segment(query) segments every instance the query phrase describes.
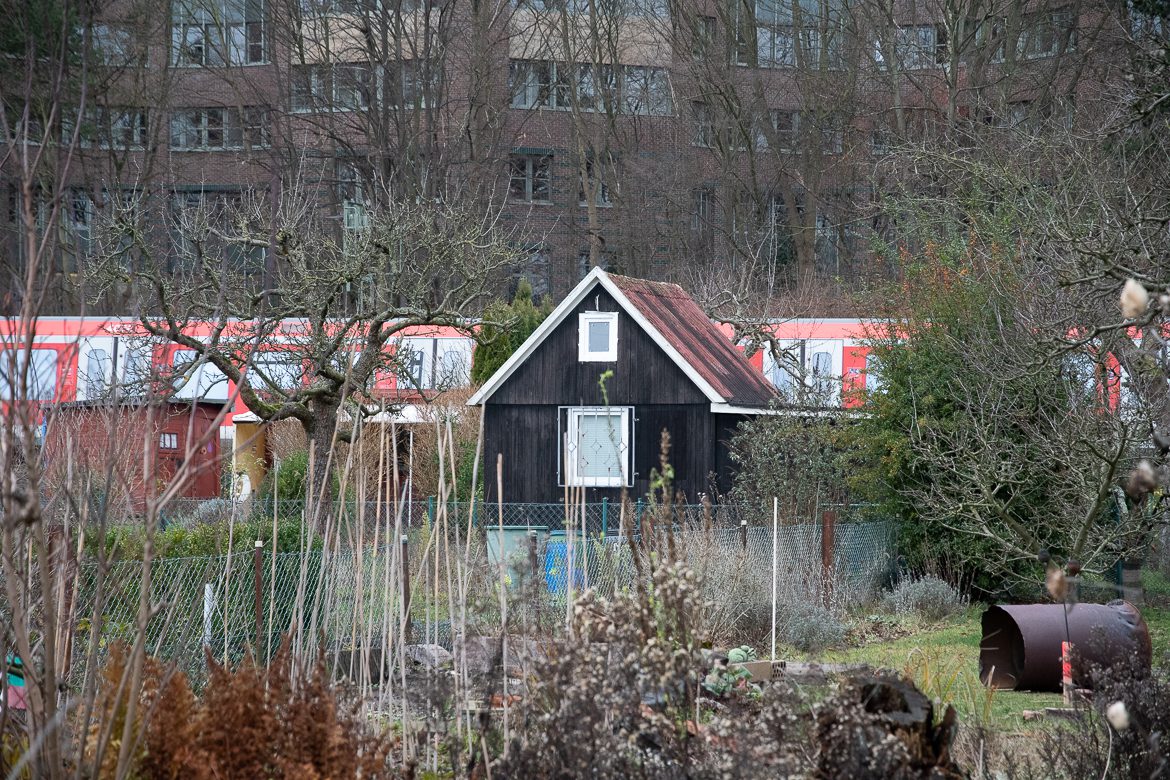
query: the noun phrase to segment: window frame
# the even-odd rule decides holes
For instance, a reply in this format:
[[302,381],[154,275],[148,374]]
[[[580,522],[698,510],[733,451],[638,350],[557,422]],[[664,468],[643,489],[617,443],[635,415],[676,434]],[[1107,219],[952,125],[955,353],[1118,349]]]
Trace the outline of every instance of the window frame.
[[[50,402],[56,399],[60,382],[61,356],[57,350],[35,346],[30,351],[21,347],[14,349],[0,349],[0,402],[11,403],[18,401],[41,401]],[[20,387],[19,377],[27,362],[27,387]],[[18,392],[27,390],[27,395],[18,399]]]
[[[541,204],[552,204],[552,171],[554,158],[553,154],[515,153],[509,156],[508,165],[509,182],[508,187],[508,200],[514,203]],[[543,178],[546,197],[537,198],[537,181]],[[515,182],[524,181],[524,196],[518,196],[515,191]],[[538,175],[542,168],[544,175]]]
[[[618,312],[606,312],[595,311],[591,312],[583,312],[578,315],[578,362],[600,362],[611,363],[617,361],[618,339]],[[589,349],[589,325],[602,322],[609,325],[608,341],[606,351],[598,352]]]
[[170,49],[168,55],[171,66],[179,68],[222,67],[240,67],[269,64],[269,31],[266,17],[268,10],[265,0],[180,0],[172,8]]
[[566,414],[565,432],[569,443],[578,442],[580,432],[580,419],[585,416],[606,416],[619,418],[620,438],[617,443],[619,474],[604,476],[585,476],[580,474],[580,450],[575,444],[562,448],[567,451],[559,453],[558,462],[561,484],[570,486],[611,488],[632,487],[632,442],[631,422],[633,407],[625,406],[575,406],[571,407],[560,407]]

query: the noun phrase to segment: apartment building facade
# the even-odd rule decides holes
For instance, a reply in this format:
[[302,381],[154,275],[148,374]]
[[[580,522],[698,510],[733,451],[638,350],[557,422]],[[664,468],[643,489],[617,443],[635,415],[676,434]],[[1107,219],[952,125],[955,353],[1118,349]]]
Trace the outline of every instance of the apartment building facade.
[[[891,150],[907,143],[1009,142],[1013,135],[1068,129],[1110,98],[1117,63],[1110,53],[1126,35],[1126,16],[1083,0],[1018,0],[959,4],[828,0],[605,0],[528,0],[495,6],[451,0],[185,0],[143,5],[119,0],[103,9],[79,38],[91,53],[100,87],[61,132],[69,136],[78,122],[77,178],[61,213],[67,245],[55,308],[73,312],[87,294],[90,305],[118,309],[116,290],[99,303],[76,272],[88,254],[93,222],[126,192],[144,193],[172,226],[197,210],[203,216],[309,197],[345,243],[385,198],[466,198],[496,212],[525,256],[510,278],[528,277],[537,294],[561,295],[595,266],[694,287],[725,273],[758,280],[765,293],[800,278],[854,279],[887,273],[871,249],[888,227],[878,204],[897,171],[882,163]],[[273,254],[258,244],[232,251],[231,263],[258,275],[272,272]],[[5,227],[14,239],[23,218],[11,185]],[[7,262],[17,272],[23,250],[15,240]]]

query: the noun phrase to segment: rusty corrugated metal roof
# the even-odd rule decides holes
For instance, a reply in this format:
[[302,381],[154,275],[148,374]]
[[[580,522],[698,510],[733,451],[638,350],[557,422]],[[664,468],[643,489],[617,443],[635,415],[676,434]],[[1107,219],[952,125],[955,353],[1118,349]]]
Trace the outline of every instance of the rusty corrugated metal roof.
[[732,406],[767,407],[776,396],[775,390],[723,334],[698,305],[679,285],[608,274],[609,278],[639,311],[692,367]]

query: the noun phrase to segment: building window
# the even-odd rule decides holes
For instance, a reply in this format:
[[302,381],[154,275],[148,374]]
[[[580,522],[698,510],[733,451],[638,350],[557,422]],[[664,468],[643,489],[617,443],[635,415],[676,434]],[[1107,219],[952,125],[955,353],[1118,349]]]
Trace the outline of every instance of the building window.
[[263,0],[176,0],[173,7],[172,36],[172,63],[177,66],[216,66],[254,64],[266,62],[265,8]]
[[[0,351],[0,400],[6,401],[19,400],[54,400],[57,381],[57,352],[53,350],[34,349],[30,351],[11,347]],[[27,375],[22,376],[26,362],[28,366]]]
[[842,66],[842,38],[840,10],[834,2],[825,7],[817,0],[755,0],[754,4],[736,3],[736,64],[769,68],[800,66],[814,68],[838,68]]
[[356,110],[367,110],[370,104],[373,82],[371,69],[367,65],[355,64],[337,64],[332,67],[333,73],[334,98],[333,107],[341,111]]
[[625,113],[658,116],[670,116],[672,103],[670,82],[666,70],[659,68],[635,66],[623,66],[622,71],[623,75],[622,86],[623,109]]
[[801,116],[799,111],[783,109],[772,109],[770,113],[770,121],[774,135],[776,148],[780,151],[797,151],[799,147],[799,139]]
[[566,484],[573,486],[598,487],[616,487],[629,486],[630,428],[630,407],[574,407],[567,409],[568,433],[566,449]]
[[843,132],[840,128],[840,122],[834,117],[823,119],[821,129],[820,127],[822,153],[830,155],[842,154],[843,149]]
[[[577,282],[583,279],[592,271],[591,256],[591,252],[587,249],[583,249],[578,252],[577,259]],[[613,266],[614,253],[611,251],[604,251],[599,254],[597,267],[609,271]]]
[[692,190],[692,203],[691,230],[697,233],[702,233],[710,230],[714,217],[714,193],[712,189],[704,187]]
[[94,24],[91,29],[92,45],[95,61],[103,65],[111,67],[124,67],[130,65],[135,58],[134,46],[129,30],[123,27],[106,24]]
[[177,433],[169,433],[165,432],[160,434],[159,443],[159,450],[178,451],[178,437]]
[[693,141],[695,145],[712,148],[716,145],[716,131],[712,109],[705,103],[695,101],[692,105],[692,111],[694,119],[694,132]]
[[114,107],[99,106],[90,111],[88,121],[83,125],[80,140],[82,146],[94,146],[113,149],[140,149],[146,146],[148,134],[147,110],[140,108]]
[[268,112],[263,109],[250,107],[242,110],[217,108],[188,109],[172,114],[170,125],[170,147],[176,150],[235,150],[267,147],[269,142],[268,131]]
[[366,110],[373,104],[383,104],[389,107],[425,108],[430,106],[438,88],[439,66],[425,60],[405,60],[391,65],[373,67],[358,63],[296,65],[290,68],[290,97],[291,111],[299,113]]
[[1022,29],[1017,39],[1016,46],[1017,57],[1024,59],[1036,59],[1054,56],[1062,52],[1074,49],[1076,44],[1076,21],[1073,11],[1067,8],[1050,11],[1044,11],[1024,16]]
[[[381,0],[300,0],[299,5],[302,12],[309,18],[331,15],[362,15],[379,11],[383,5]],[[417,11],[419,6],[414,0],[402,0],[401,4],[396,3],[387,7],[404,14]]]
[[579,315],[579,362],[615,362],[617,358],[618,328],[618,316],[616,312],[587,312]]
[[551,203],[551,172],[553,156],[549,155],[511,155],[509,162],[509,198],[515,202],[542,203]]
[[551,260],[550,255],[546,247],[540,244],[518,247],[518,253],[522,258],[515,270],[512,277],[509,292],[509,297],[514,297],[521,281],[527,281],[532,291],[532,297],[535,302],[540,303],[549,292],[551,288]]
[[[946,59],[946,36],[945,29],[934,25],[912,25],[894,28],[892,40],[888,39],[879,42],[875,48],[875,60],[879,68],[884,69],[918,70],[933,69]],[[892,45],[893,51],[888,51]]]
[[974,56],[986,56],[989,62],[998,63],[1004,61],[1005,51],[1004,41],[1007,22],[1006,18],[997,16],[988,16],[981,18],[968,18],[964,20],[964,29],[971,32],[974,46],[966,55],[965,59],[970,59]]
[[602,165],[590,157],[585,160],[585,171],[578,194],[579,206],[587,206],[589,202],[589,192],[593,193],[593,202],[600,207],[609,207],[613,205],[610,189],[605,180],[605,176]]
[[512,108],[521,109],[539,108],[584,111],[611,110],[617,113],[648,115],[670,115],[672,111],[671,89],[668,72],[662,68],[639,66],[595,66],[590,63],[566,63],[550,61],[512,60],[509,65],[509,80]]
[[707,60],[716,50],[716,43],[717,23],[715,17],[699,15],[694,18],[692,30],[692,54],[695,60]]
[[66,214],[65,224],[67,241],[76,257],[85,257],[90,255],[93,248],[92,235],[95,207],[94,201],[86,191],[79,189],[72,189],[70,195],[70,206]]

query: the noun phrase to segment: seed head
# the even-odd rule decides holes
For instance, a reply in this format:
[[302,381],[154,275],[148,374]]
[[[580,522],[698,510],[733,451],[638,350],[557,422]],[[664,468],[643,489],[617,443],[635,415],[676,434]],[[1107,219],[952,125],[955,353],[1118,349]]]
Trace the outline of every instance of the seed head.
[[1133,279],[1127,279],[1121,292],[1120,299],[1121,312],[1126,319],[1134,319],[1142,315],[1147,309],[1149,302],[1149,295],[1142,284]]
[[1106,717],[1112,727],[1118,732],[1123,731],[1129,727],[1129,715],[1124,701],[1114,701],[1106,710]]
[[1139,500],[1143,498],[1157,487],[1157,477],[1153,467],[1148,460],[1142,459],[1130,473],[1126,487],[1126,493],[1132,498]]

